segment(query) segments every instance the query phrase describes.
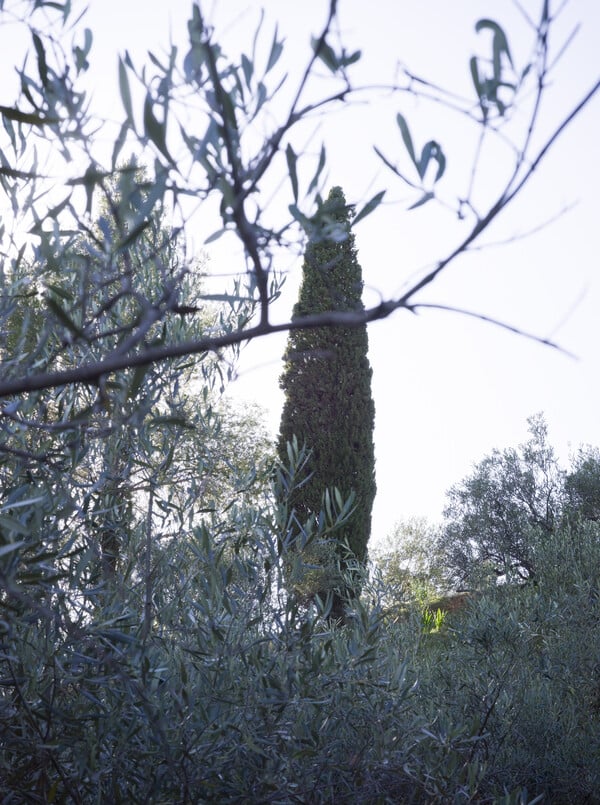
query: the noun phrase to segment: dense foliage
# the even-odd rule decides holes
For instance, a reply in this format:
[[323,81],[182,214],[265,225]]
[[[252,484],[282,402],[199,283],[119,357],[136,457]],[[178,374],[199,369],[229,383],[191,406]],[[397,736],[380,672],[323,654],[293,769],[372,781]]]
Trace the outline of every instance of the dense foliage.
[[572,466],[565,478],[565,493],[567,510],[572,515],[581,516],[588,520],[595,521],[600,521],[600,448],[589,446],[581,446],[572,462]]
[[[279,458],[287,464],[289,445],[295,442],[309,452],[305,467],[306,476],[292,492],[291,500],[298,522],[297,544],[306,543],[305,523],[324,510],[324,491],[351,501],[352,512],[331,547],[341,567],[365,562],[371,522],[371,512],[375,491],[373,434],[374,416],[366,325],[359,327],[326,327],[291,331],[285,355],[286,364],[280,383],[285,393],[278,445]],[[294,308],[293,319],[313,314],[331,312],[353,312],[364,309],[362,301],[363,280],[351,227],[352,214],[341,188],[331,190],[321,209],[306,249],[299,298]],[[324,596],[336,586],[336,580],[324,569],[319,586],[310,592]],[[333,613],[342,614],[343,588],[334,594]],[[313,544],[306,563],[322,563]]]
[[375,546],[371,552],[374,567],[380,575],[385,593],[386,611],[401,613],[406,610],[407,602],[425,606],[449,590],[447,570],[443,555],[438,548],[439,527],[422,518],[412,518],[398,521],[386,539]]
[[561,467],[548,440],[547,427],[542,414],[529,418],[529,440],[517,448],[495,450],[476,465],[472,473],[449,490],[444,522],[437,539],[437,553],[444,559],[446,586],[475,588],[497,579],[512,581],[534,580],[538,572],[536,546],[572,523],[597,520],[600,465],[597,448],[581,447],[574,458],[572,467],[567,471]]
[[[81,27],[72,3],[52,0],[0,0],[0,20],[28,33],[32,53],[16,66],[17,96],[0,104],[0,361],[0,791],[2,803],[276,803],[495,802],[594,802],[598,792],[599,710],[598,578],[600,573],[597,451],[584,449],[562,487],[569,509],[542,505],[544,451],[495,459],[482,492],[506,495],[524,552],[501,567],[535,568],[535,582],[490,589],[432,626],[409,601],[390,616],[389,603],[397,589],[359,566],[363,594],[350,602],[343,625],[330,618],[327,603],[286,594],[300,522],[308,543],[327,547],[353,526],[353,501],[329,490],[302,517],[297,504],[311,453],[292,441],[277,463],[258,414],[233,406],[223,394],[232,375],[240,344],[282,329],[300,331],[343,325],[353,355],[366,354],[365,323],[400,309],[415,311],[425,302],[419,294],[517,197],[560,133],[596,92],[594,88],[547,133],[537,131],[550,63],[548,31],[555,22],[546,1],[533,35],[532,61],[515,69],[504,30],[486,17],[477,28],[492,35],[488,59],[471,59],[474,95],[464,100],[427,84],[439,102],[473,123],[478,143],[468,170],[469,197],[458,194],[454,210],[470,229],[454,249],[399,297],[363,310],[348,210],[338,193],[320,205],[326,148],[312,161],[293,146],[298,123],[353,98],[352,67],[361,57],[338,41],[335,1],[301,68],[289,60],[276,27],[253,31],[248,51],[228,58],[200,4],[192,4],[185,45],[150,54],[142,67],[123,53],[116,82],[123,109],[116,126],[93,107],[85,81],[93,58],[93,31]],[[297,247],[307,233],[310,255],[347,253],[355,278],[333,286],[353,303],[298,317],[281,325],[271,324],[270,307],[279,292],[277,254]],[[404,116],[396,121],[413,178],[407,181],[417,206],[434,201],[447,158],[433,139],[418,154]],[[193,244],[197,210],[218,218],[207,245],[218,239],[241,246],[240,271],[215,291]],[[475,197],[485,145],[495,138],[509,146],[514,166],[489,207]],[[525,129],[515,145],[505,125],[516,107]],[[419,546],[407,559],[426,579],[440,563],[421,563]],[[476,512],[493,537],[505,537],[485,506]],[[541,520],[527,523],[517,493],[524,491]],[[352,218],[353,227],[381,203],[381,190]],[[367,526],[349,547],[364,560]],[[377,151],[386,169],[407,184],[395,161]],[[365,381],[360,388],[369,428],[373,407]],[[409,73],[391,92],[418,92]],[[372,466],[364,497],[372,495]],[[276,205],[265,201],[280,186]]]
[[[132,576],[128,586],[102,593],[97,589],[60,599],[62,585],[54,580],[45,599],[42,586],[23,579],[3,607],[0,773],[3,793],[19,801],[204,802],[268,801],[285,802],[530,802],[543,793],[549,802],[597,801],[600,728],[597,619],[599,615],[600,533],[595,522],[558,532],[537,548],[538,581],[535,586],[497,588],[471,600],[466,609],[449,616],[439,632],[424,632],[418,613],[391,621],[385,617],[377,584],[366,586],[364,602],[355,602],[353,616],[342,629],[327,625],[318,609],[303,613],[280,596],[277,572],[280,547],[272,537],[283,528],[262,506],[243,506],[227,518],[215,517],[165,542],[154,556],[153,626],[143,630],[143,595]],[[37,602],[25,597],[27,589],[39,591]]]
[[448,491],[448,502],[445,512],[445,526],[442,540],[448,566],[455,572],[457,584],[472,583],[477,577],[492,576],[526,579],[536,574],[531,548],[537,539],[553,532],[561,516],[564,479],[553,450],[547,441],[547,428],[542,415],[529,420],[530,440],[517,449],[495,450],[476,465],[472,474]]

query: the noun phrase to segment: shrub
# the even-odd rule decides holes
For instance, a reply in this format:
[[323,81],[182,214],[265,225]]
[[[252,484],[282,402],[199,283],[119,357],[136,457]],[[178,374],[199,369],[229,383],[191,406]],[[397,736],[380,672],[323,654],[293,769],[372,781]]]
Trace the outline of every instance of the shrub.
[[480,789],[482,796],[497,796],[500,791],[518,788],[543,795],[546,802],[596,802],[600,784],[600,713],[598,708],[600,640],[597,627],[600,607],[597,585],[600,552],[599,529],[588,522],[577,530],[561,531],[537,545],[538,583],[521,586],[505,585],[471,600],[462,617],[451,620],[451,629],[434,643],[424,643],[416,660],[419,670],[419,693],[424,715],[448,724],[470,724],[470,732],[474,740],[469,758],[486,766]]

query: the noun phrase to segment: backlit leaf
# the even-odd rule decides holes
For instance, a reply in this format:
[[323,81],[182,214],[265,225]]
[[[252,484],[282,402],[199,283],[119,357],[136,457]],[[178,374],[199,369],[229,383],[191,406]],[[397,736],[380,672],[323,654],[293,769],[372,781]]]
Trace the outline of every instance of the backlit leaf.
[[407,123],[403,115],[399,113],[397,115],[397,122],[400,129],[401,135],[410,157],[415,166],[418,167],[413,143]]
[[429,141],[423,149],[420,161],[418,167],[418,171],[421,179],[424,179],[429,163],[432,159],[437,162],[438,166],[434,182],[437,182],[442,176],[445,170],[446,160],[440,145],[435,141]]
[[352,223],[354,225],[364,218],[376,209],[381,203],[386,192],[385,190],[379,192],[372,198],[370,200],[355,217]]
[[119,84],[121,97],[129,123],[133,128],[134,122],[131,95],[126,66],[122,59],[119,57]]
[[333,73],[337,72],[339,66],[339,61],[333,49],[327,43],[325,39],[312,37],[311,40],[311,45],[317,58],[321,59],[324,63]]
[[283,51],[283,41],[279,41],[277,38],[277,34],[278,32],[276,27],[275,31],[270,53],[266,69],[267,73],[275,66],[279,59]]
[[289,143],[286,148],[286,157],[289,175],[292,186],[294,200],[297,204],[298,198],[298,188],[297,165],[297,157],[293,150],[292,146]]
[[48,69],[44,47],[40,37],[35,33],[32,34],[35,49],[37,54],[38,68],[40,79],[45,89],[48,85]]
[[325,166],[326,162],[326,152],[325,147],[326,146],[322,145],[320,153],[318,166],[314,176],[308,188],[308,194],[310,195],[317,187],[319,182],[320,176]]
[[[25,544],[23,540],[19,541],[0,546],[0,557],[4,556],[17,550]],[[0,523],[1,526],[1,520]]]
[[434,193],[430,191],[425,193],[422,197],[410,206],[409,205],[408,210],[412,210],[417,208],[423,205],[429,201],[434,198]]
[[163,155],[173,164],[173,160],[167,149],[166,140],[166,127],[165,123],[161,123],[156,117],[153,110],[153,101],[150,93],[147,93],[144,105],[144,128],[146,137],[152,141]]

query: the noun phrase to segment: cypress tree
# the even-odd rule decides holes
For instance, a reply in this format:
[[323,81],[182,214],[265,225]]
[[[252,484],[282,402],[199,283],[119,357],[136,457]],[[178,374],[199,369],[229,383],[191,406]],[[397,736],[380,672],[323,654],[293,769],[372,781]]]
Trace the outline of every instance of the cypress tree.
[[[368,330],[364,325],[359,327],[328,327],[291,331],[284,356],[285,365],[280,384],[285,393],[277,451],[283,462],[287,461],[287,444],[295,436],[299,446],[305,446],[310,452],[307,469],[311,475],[305,483],[291,493],[291,501],[300,521],[311,515],[318,515],[323,506],[323,496],[326,489],[337,488],[345,499],[353,492],[355,496],[354,511],[346,525],[336,533],[336,552],[342,568],[354,560],[361,564],[366,561],[373,500],[375,492],[373,430],[374,424],[374,405],[371,394],[371,369],[368,358]],[[362,300],[363,281],[351,226],[353,211],[347,204],[341,187],[334,187],[316,214],[304,257],[302,284],[292,318],[329,311],[364,311]],[[355,584],[353,589],[334,591],[332,614],[343,617],[343,599],[358,592]],[[327,588],[311,591],[323,595]]]

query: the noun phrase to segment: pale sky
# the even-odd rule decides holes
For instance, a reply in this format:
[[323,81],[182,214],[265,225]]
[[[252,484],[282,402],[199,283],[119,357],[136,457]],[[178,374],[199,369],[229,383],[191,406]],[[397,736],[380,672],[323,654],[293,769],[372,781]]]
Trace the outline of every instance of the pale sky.
[[[449,313],[429,311],[416,316],[402,311],[369,327],[376,419],[377,496],[373,514],[373,541],[385,537],[398,519],[416,514],[439,519],[446,490],[494,447],[514,446],[526,437],[526,417],[545,411],[551,440],[564,462],[579,443],[600,444],[600,260],[598,188],[600,184],[600,101],[597,97],[560,139],[527,188],[484,237],[481,244],[508,240],[555,219],[535,234],[501,247],[490,247],[462,257],[420,298],[424,301],[457,306],[497,318],[542,337],[551,337],[579,357],[575,359],[490,325]],[[302,133],[315,151],[325,139],[330,160],[327,186],[341,184],[349,201],[359,202],[388,187],[387,203],[355,228],[356,242],[369,302],[398,293],[410,278],[449,253],[467,232],[467,224],[433,203],[411,212],[406,209],[415,198],[373,155],[372,144],[408,169],[394,116],[404,113],[419,149],[429,138],[439,141],[447,154],[448,168],[439,192],[448,203],[466,191],[475,135],[440,107],[399,95],[378,99],[373,93],[352,111],[330,115]],[[351,73],[358,84],[390,83],[399,60],[417,74],[462,94],[471,93],[468,57],[486,49],[472,27],[479,17],[490,17],[504,26],[516,65],[523,67],[529,52],[527,24],[512,0],[372,0],[339,0],[341,28],[349,50],[362,48],[363,60]],[[136,61],[147,47],[160,52],[168,45],[169,29],[175,41],[185,42],[185,23],[191,4],[183,0],[90,0],[86,22],[96,37],[91,61],[101,57],[102,73],[97,73],[96,102],[116,118],[123,116],[118,95],[116,53],[128,48]],[[557,26],[557,45],[581,21],[581,31],[555,72],[541,120],[538,144],[599,78],[600,3],[593,0],[569,0]],[[307,59],[310,33],[317,33],[325,17],[326,0],[306,0],[301,4],[280,0],[212,2],[204,4],[227,37],[227,53],[249,50],[260,7],[266,9],[265,32],[277,21],[289,49],[290,74]],[[258,401],[266,410],[269,426],[276,433],[282,402],[278,384],[285,338],[269,337],[246,348],[232,394]],[[480,199],[492,198],[507,172],[501,153],[493,148],[478,175]],[[293,269],[274,320],[289,318],[299,281],[300,261],[281,257],[281,269]],[[214,271],[226,271],[237,258],[219,246],[208,249]],[[542,0],[522,0],[523,9],[536,18]],[[574,208],[556,219],[561,210],[573,204]]]

